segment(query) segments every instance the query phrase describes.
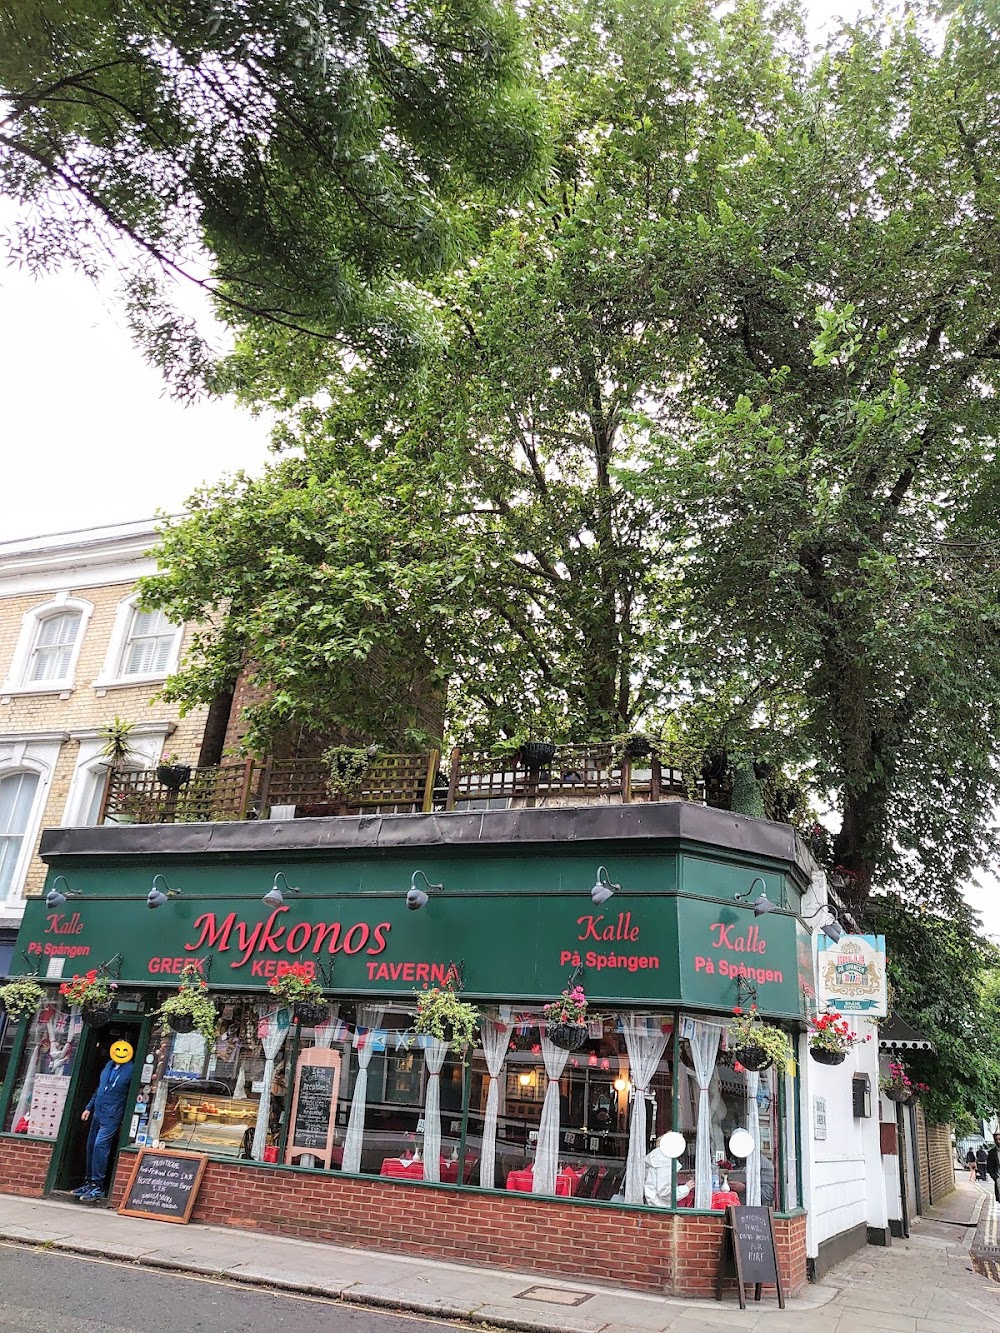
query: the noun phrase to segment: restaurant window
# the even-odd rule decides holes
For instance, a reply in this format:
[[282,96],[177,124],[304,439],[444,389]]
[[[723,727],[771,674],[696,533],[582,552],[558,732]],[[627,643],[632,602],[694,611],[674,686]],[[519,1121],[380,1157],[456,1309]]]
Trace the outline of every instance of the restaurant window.
[[285,1103],[287,1042],[290,1029],[289,1011],[276,1009],[266,1001],[243,999],[223,1004],[216,1038],[209,1043],[198,1032],[176,1033],[164,1024],[158,1025],[153,1039],[153,1077],[148,1094],[148,1122],[135,1125],[140,1140],[232,1158],[276,1160]]
[[[680,1024],[681,1058],[679,1074],[677,1127],[688,1144],[677,1162],[676,1206],[720,1211],[732,1203],[778,1207],[776,1188],[779,1166],[777,1083],[774,1068],[758,1072],[745,1069],[727,1050],[726,1023],[719,1019],[683,1017]],[[755,1149],[745,1157],[735,1154],[730,1144],[737,1129],[747,1130]]]
[[13,1091],[3,1128],[8,1132],[53,1139],[57,1136],[70,1083],[70,1076],[82,1026],[79,1011],[69,1009],[59,997],[47,1001],[30,1022],[28,1034],[13,1080]]

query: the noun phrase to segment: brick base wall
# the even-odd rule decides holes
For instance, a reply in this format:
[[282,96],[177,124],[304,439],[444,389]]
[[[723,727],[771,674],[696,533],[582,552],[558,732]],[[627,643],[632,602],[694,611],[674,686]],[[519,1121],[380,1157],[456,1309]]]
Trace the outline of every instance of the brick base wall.
[[45,1182],[50,1163],[53,1146],[51,1142],[30,1140],[20,1136],[0,1137],[0,1193],[38,1197],[43,1195]]
[[[561,1276],[665,1294],[713,1296],[723,1236],[723,1216],[639,1212],[542,1201],[521,1194],[491,1195],[373,1179],[365,1180],[209,1161],[193,1213],[193,1221],[273,1232],[304,1239]],[[774,1221],[780,1267],[787,1294],[795,1293],[806,1281],[805,1216]],[[133,1153],[121,1154],[112,1196],[118,1204],[134,1163]]]

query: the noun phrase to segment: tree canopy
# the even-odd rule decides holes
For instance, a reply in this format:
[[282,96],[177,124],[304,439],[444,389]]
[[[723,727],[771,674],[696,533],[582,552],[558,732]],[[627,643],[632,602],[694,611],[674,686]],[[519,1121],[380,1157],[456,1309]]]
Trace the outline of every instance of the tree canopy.
[[36,268],[70,262],[94,273],[110,263],[122,266],[134,327],[148,350],[184,387],[206,370],[202,341],[177,308],[171,281],[185,274],[211,293],[219,314],[237,328],[280,326],[410,359],[421,321],[407,284],[455,260],[472,239],[467,202],[484,183],[500,194],[530,175],[542,159],[543,139],[539,105],[526,73],[517,15],[504,0],[431,0],[403,5],[377,0],[326,6],[318,0],[166,0],[16,0],[0,4],[0,191],[20,201],[22,220],[8,239],[8,256]]
[[[394,670],[403,689],[425,658],[448,683],[453,733],[480,739],[520,731],[584,740],[646,722],[695,718],[705,742],[790,766],[843,816],[833,851],[863,900],[874,878],[947,901],[973,862],[990,854],[998,731],[996,382],[1000,360],[996,176],[1000,58],[996,24],[975,6],[960,8],[941,33],[917,6],[857,22],[810,53],[794,6],[711,6],[698,0],[589,0],[537,7],[530,16],[554,139],[551,171],[529,200],[500,209],[476,258],[422,288],[431,355],[403,376],[371,357],[347,362],[308,336],[251,330],[230,370],[245,394],[282,412],[279,440],[295,450],[260,480],[237,479],[199,497],[190,518],[169,530],[146,598],[181,618],[213,617],[199,660],[171,686],[179,699],[204,700],[248,660],[276,689],[255,737],[287,719],[317,723],[334,713],[362,732],[385,724]],[[390,671],[379,692],[341,690],[374,649]]]

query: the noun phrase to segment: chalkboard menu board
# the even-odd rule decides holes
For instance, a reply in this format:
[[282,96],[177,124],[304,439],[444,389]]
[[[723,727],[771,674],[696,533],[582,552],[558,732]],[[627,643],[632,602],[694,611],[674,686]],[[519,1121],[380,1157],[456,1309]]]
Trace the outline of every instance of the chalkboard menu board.
[[304,1164],[314,1166],[319,1162],[329,1169],[333,1163],[334,1144],[341,1064],[341,1053],[327,1048],[312,1048],[301,1052],[296,1071],[289,1130],[285,1151],[285,1163],[309,1159]]
[[204,1155],[144,1148],[139,1152],[124,1196],[118,1210],[120,1214],[184,1224],[189,1221],[207,1162]]
[[325,1150],[328,1136],[336,1081],[338,1071],[333,1066],[306,1066],[301,1069],[295,1120],[292,1131],[293,1147]]
[[731,1206],[727,1210],[726,1230],[716,1288],[716,1298],[721,1300],[722,1286],[726,1278],[736,1278],[741,1309],[746,1307],[744,1285],[755,1285],[755,1301],[760,1301],[762,1285],[774,1285],[777,1289],[779,1307],[784,1309],[784,1297],[778,1265],[773,1227],[773,1209],[761,1206]]

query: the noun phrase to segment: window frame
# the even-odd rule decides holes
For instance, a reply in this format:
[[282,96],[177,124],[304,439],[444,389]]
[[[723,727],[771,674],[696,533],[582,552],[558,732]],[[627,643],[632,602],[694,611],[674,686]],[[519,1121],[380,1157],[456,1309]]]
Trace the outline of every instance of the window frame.
[[163,669],[148,672],[125,674],[124,668],[132,637],[132,630],[137,615],[142,614],[138,606],[139,594],[133,592],[119,602],[102,669],[94,683],[99,694],[108,688],[123,687],[163,681],[177,669],[185,625],[173,625],[174,637]]
[[59,740],[22,741],[5,744],[0,738],[0,780],[26,771],[39,777],[32,808],[25,829],[9,892],[5,900],[0,900],[0,925],[19,922],[24,908],[24,888],[37,843],[49,795],[50,787],[61,745]]
[[[94,605],[85,599],[72,597],[66,592],[60,592],[51,600],[31,608],[24,613],[18,638],[5,681],[0,687],[0,697],[35,694],[54,694],[67,697],[76,686],[76,676],[81,650]],[[64,676],[55,679],[32,681],[30,675],[40,634],[46,621],[68,612],[79,615],[77,632]]]

